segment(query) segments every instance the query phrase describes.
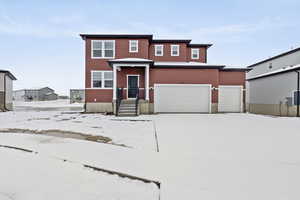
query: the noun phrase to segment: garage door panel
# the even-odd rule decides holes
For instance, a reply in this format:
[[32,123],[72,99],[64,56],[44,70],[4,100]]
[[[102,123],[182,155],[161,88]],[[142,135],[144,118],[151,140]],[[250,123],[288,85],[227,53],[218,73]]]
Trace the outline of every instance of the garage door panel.
[[221,112],[242,112],[242,88],[244,87],[240,86],[219,86],[218,111]]
[[210,112],[210,104],[211,94],[210,96],[211,89],[210,85],[200,85],[178,84],[159,84],[155,86],[154,97],[154,108],[155,112],[201,112],[206,113]]

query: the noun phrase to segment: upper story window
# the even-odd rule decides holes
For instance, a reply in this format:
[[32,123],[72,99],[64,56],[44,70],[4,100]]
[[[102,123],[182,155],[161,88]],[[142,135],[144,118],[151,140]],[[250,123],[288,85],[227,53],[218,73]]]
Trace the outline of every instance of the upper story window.
[[178,45],[171,45],[171,56],[179,56],[179,50],[180,46]]
[[111,71],[93,71],[91,72],[92,78],[92,88],[112,88],[113,86],[113,72]]
[[129,43],[129,52],[134,53],[138,52],[138,40],[130,40]]
[[113,40],[92,40],[92,44],[91,42],[92,48],[92,53],[91,57],[94,58],[114,58],[115,54],[115,41]]
[[155,45],[155,56],[163,56],[163,45]]
[[191,49],[191,58],[194,59],[199,59],[199,49]]

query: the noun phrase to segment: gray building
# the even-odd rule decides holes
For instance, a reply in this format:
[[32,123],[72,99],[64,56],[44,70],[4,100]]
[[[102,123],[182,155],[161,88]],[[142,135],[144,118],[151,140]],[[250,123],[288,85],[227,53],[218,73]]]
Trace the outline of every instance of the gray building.
[[74,102],[80,103],[84,103],[85,99],[85,90],[83,89],[71,89],[70,92],[70,103],[76,103]]
[[252,113],[272,115],[283,116],[296,116],[297,114],[298,81],[298,71],[300,71],[300,48],[297,48],[278,55],[254,64],[247,67],[252,69],[247,74],[247,81],[246,85],[247,91],[246,97],[247,111]]
[[13,74],[6,70],[1,70],[0,68],[0,111],[5,111],[12,110],[13,108],[13,81],[17,79],[15,77]]
[[45,87],[41,88],[27,89],[17,90],[13,92],[13,97],[15,101],[43,101],[56,100],[58,99],[58,95],[56,94],[54,90],[48,87]]

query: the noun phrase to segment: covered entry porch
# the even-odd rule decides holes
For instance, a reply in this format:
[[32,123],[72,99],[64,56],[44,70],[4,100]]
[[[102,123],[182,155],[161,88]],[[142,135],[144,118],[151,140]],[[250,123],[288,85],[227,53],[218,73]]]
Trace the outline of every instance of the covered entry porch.
[[109,61],[110,65],[113,69],[113,93],[114,113],[117,115],[136,115],[140,114],[139,105],[142,101],[143,104],[149,103],[149,74],[150,66],[153,62],[152,60],[136,58],[126,58],[124,59],[117,59]]

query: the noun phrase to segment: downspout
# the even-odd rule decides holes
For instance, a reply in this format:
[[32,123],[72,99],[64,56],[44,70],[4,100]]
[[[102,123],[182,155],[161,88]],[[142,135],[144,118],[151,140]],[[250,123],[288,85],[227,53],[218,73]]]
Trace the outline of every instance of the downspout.
[[299,101],[300,95],[299,92],[300,94],[299,88],[300,90],[300,79],[299,81],[300,76],[300,72],[298,70],[297,72],[297,117],[299,117]]
[[4,85],[3,83],[4,87],[4,111],[8,111],[7,107],[6,106],[6,78],[7,74],[5,72],[4,77]]

